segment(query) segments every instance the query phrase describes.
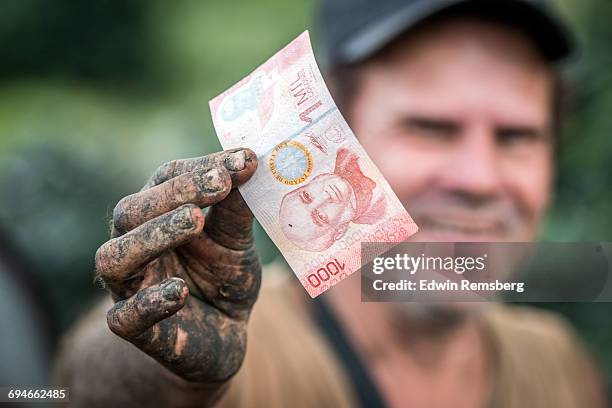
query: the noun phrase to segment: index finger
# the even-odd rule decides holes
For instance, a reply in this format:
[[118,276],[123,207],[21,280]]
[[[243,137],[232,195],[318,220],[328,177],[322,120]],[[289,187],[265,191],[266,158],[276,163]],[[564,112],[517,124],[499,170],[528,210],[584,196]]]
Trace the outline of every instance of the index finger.
[[161,165],[154,173],[145,185],[142,190],[145,190],[183,174],[207,168],[218,167],[225,167],[228,171],[231,177],[233,186],[239,186],[248,180],[254,172],[257,166],[257,158],[255,153],[251,150],[247,148],[236,148],[199,157],[175,160]]

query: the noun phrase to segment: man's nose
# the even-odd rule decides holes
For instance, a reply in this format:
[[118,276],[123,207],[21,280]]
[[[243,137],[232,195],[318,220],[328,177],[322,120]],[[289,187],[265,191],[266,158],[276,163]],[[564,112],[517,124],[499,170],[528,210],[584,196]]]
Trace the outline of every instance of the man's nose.
[[314,197],[312,201],[308,206],[311,211],[320,207],[324,204],[329,200],[329,196],[328,195],[325,191],[322,191]]
[[497,155],[497,149],[494,131],[484,126],[477,126],[467,130],[460,137],[447,162],[440,180],[444,188],[466,196],[472,197],[478,200],[493,198],[497,196],[501,190],[502,182],[500,175],[500,165]]

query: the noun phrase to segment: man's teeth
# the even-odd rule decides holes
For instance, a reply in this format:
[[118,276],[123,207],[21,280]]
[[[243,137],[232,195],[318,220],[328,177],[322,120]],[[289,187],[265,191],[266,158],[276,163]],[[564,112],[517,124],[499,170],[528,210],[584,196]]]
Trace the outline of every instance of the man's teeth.
[[496,232],[495,227],[479,227],[467,224],[461,223],[448,222],[444,221],[436,220],[429,223],[430,228],[443,232],[447,232],[467,234],[492,234]]

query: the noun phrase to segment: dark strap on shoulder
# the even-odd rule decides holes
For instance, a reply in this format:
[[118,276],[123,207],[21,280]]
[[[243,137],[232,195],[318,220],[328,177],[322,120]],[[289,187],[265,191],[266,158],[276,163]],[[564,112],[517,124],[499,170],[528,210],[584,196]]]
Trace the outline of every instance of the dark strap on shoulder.
[[351,382],[359,403],[362,408],[384,408],[385,405],[376,387],[364,365],[357,353],[346,337],[333,313],[321,297],[314,298],[314,313],[316,321],[334,349],[337,355],[342,363]]

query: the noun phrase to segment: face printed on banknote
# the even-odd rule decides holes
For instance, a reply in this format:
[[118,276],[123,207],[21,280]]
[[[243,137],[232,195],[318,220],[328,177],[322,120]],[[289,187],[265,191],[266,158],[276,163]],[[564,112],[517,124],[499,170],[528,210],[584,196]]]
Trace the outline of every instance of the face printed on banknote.
[[361,242],[401,242],[416,232],[417,227],[378,170],[361,147],[331,98],[315,61],[306,31],[244,79],[211,101],[210,105],[217,134],[224,148],[249,147],[258,155],[259,166],[254,176],[240,188],[240,192],[258,220],[281,252],[310,295],[315,297],[361,267]]
[[381,189],[377,189],[376,182],[363,174],[359,166],[359,156],[344,147],[337,151],[334,173],[324,173],[320,174],[304,185],[286,194],[281,201],[279,223],[286,237],[299,248],[310,251],[319,252],[329,248],[346,234],[351,223],[364,224],[373,224],[385,215],[386,199]]

